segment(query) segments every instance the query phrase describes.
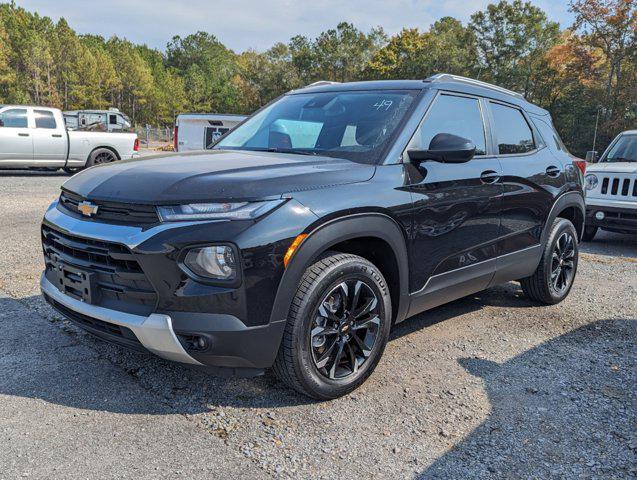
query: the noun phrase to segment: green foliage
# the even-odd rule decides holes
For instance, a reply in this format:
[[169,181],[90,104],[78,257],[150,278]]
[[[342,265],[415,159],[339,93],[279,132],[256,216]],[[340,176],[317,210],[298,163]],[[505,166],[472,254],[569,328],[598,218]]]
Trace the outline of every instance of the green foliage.
[[232,52],[211,33],[199,32],[183,37],[176,36],[168,43],[165,53],[115,37],[108,39],[93,35],[77,35],[63,18],[56,23],[11,3],[0,3],[0,103],[43,103],[65,109],[118,107],[130,115],[135,123],[171,124],[176,114],[186,111],[236,113],[250,113],[283,93],[318,80],[347,81],[402,78],[423,79],[435,73],[448,72],[486,80],[523,93],[530,100],[548,109],[568,146],[580,157],[591,147],[595,123],[599,115],[598,149],[603,147],[619,130],[636,127],[637,115],[637,0],[569,0],[575,23],[566,31],[530,2],[500,0],[473,14],[466,25],[451,17],[443,17],[426,29],[405,29],[389,38],[380,27],[365,32],[345,21],[313,38],[299,35],[263,51]]

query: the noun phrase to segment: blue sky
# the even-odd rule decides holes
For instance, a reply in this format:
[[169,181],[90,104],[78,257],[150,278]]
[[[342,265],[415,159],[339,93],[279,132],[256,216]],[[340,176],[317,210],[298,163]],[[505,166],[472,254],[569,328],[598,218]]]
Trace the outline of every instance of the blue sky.
[[[57,19],[63,16],[77,32],[98,34],[107,37],[116,35],[163,50],[173,35],[185,35],[200,30],[212,33],[228,46],[238,52],[251,48],[262,51],[279,41],[287,41],[292,35],[301,34],[315,36],[322,31],[333,27],[341,20],[352,22],[360,29],[367,30],[375,26],[381,26],[391,35],[406,27],[417,27],[425,29],[438,18],[448,15],[453,16],[465,22],[473,12],[481,9],[496,0],[313,0],[306,1],[280,0],[227,0],[223,1],[201,0],[100,0],[96,1],[76,0],[16,0],[17,4],[31,11]],[[567,0],[533,0],[534,4],[545,10],[551,19],[559,22],[564,27],[572,22]]]

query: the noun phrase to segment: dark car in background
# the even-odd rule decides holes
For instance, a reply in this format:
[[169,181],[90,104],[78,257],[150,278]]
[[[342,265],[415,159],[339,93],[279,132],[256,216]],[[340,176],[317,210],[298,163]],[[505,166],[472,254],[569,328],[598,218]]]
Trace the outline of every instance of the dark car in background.
[[548,113],[511,91],[466,78],[443,74],[423,80],[321,84],[290,92],[266,106],[220,140],[211,151],[165,156],[95,167],[74,176],[63,185],[61,195],[46,212],[41,230],[46,267],[40,285],[47,301],[76,324],[99,337],[183,363],[249,375],[271,368],[288,385],[314,398],[327,399],[347,394],[365,381],[380,360],[392,325],[433,307],[504,282],[519,280],[528,297],[545,304],[557,304],[569,294],[577,270],[578,242],[584,227],[583,176],[559,139]]

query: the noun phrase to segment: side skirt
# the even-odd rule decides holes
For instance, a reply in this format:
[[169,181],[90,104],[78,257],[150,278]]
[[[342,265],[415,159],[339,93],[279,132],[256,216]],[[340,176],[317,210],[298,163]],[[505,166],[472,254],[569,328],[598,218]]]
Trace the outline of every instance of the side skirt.
[[432,308],[472,294],[498,284],[520,279],[533,274],[541,257],[542,248],[539,244],[525,249],[437,275],[431,277],[422,289],[411,294],[407,318]]

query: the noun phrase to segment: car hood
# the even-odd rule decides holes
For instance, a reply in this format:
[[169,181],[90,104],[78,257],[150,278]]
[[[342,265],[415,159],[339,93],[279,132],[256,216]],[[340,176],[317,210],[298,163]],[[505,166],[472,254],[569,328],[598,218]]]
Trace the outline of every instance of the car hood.
[[155,156],[128,161],[120,161],[87,169],[68,180],[63,188],[89,199],[144,204],[164,204],[208,201],[255,200],[277,196],[302,190],[309,190],[366,181],[373,176],[376,167],[335,158],[266,152],[228,151],[216,150],[212,151]]
[[603,162],[597,163],[588,164],[586,168],[586,173],[593,173],[597,172],[604,173],[637,173],[637,162]]

